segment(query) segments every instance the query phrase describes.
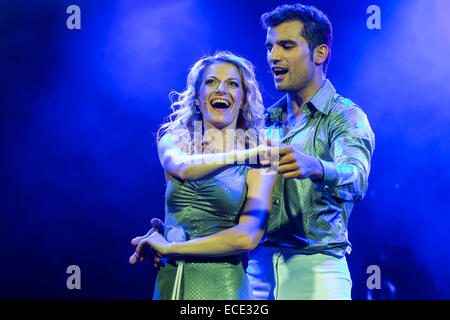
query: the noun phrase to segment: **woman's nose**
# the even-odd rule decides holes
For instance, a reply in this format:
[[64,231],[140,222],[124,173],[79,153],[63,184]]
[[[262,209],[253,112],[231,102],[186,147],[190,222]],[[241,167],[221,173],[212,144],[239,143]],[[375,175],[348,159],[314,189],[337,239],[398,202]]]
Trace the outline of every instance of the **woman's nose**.
[[217,87],[216,92],[221,92],[226,93],[227,89],[227,88],[224,82],[221,82]]

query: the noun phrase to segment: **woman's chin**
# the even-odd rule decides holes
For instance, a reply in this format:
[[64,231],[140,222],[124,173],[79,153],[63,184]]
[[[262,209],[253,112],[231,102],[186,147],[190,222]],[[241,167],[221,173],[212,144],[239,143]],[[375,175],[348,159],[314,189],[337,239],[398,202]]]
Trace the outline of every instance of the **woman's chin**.
[[218,120],[217,118],[219,117],[216,117],[212,119],[208,121],[207,121],[209,125],[206,127],[208,128],[220,130],[224,129],[225,128],[234,129],[236,128],[231,126],[233,122],[234,121],[229,121],[229,119],[223,119],[221,116]]

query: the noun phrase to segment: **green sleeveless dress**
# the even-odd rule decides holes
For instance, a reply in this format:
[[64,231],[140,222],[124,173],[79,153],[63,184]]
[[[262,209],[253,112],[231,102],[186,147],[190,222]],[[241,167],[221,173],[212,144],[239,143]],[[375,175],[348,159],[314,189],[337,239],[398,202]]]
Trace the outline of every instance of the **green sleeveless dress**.
[[[173,177],[168,181],[166,190],[165,225],[165,236],[170,241],[182,241],[210,235],[234,226],[238,223],[239,215],[247,195],[247,188],[246,183],[248,168],[244,166],[235,166],[223,170],[214,176],[196,181],[182,181]],[[252,299],[250,287],[242,263],[240,254],[223,257],[179,257],[169,259],[159,270],[155,287],[153,299],[158,300],[239,300]]]

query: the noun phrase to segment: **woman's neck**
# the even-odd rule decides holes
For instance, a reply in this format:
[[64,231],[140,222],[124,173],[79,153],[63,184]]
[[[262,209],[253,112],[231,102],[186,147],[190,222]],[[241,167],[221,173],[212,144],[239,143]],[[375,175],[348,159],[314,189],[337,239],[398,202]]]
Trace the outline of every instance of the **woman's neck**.
[[205,124],[203,134],[203,143],[209,145],[208,149],[213,148],[215,153],[228,152],[236,148],[236,140],[237,132],[235,123],[234,123],[222,128],[218,128],[212,125]]

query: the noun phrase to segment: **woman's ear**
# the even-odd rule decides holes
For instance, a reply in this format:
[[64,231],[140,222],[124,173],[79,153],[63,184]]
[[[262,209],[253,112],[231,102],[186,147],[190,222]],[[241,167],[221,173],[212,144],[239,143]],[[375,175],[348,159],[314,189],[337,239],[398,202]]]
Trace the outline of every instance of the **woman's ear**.
[[245,96],[242,102],[241,101],[240,109],[243,110],[245,109],[243,108],[245,108],[247,104],[247,100]]

